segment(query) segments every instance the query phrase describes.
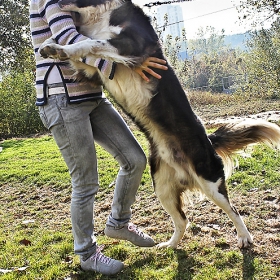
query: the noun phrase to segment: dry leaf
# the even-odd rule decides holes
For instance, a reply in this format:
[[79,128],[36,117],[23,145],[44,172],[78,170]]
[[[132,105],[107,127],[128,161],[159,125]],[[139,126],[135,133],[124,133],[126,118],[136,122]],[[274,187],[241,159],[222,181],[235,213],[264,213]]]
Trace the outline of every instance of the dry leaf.
[[24,239],[19,242],[21,245],[27,246],[31,246],[31,241]]

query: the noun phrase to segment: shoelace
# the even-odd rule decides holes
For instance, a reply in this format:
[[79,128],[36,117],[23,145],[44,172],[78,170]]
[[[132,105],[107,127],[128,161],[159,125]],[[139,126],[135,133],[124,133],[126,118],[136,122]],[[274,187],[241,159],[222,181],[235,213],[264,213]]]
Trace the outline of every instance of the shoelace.
[[146,239],[146,238],[145,234],[138,229],[133,223],[129,223],[128,226],[128,230],[135,233],[139,236],[145,239]]
[[108,264],[111,260],[112,259],[102,254],[101,252],[104,248],[106,246],[102,245],[101,246],[97,246],[95,254],[90,257],[90,260],[96,263],[97,261],[98,260],[103,263]]

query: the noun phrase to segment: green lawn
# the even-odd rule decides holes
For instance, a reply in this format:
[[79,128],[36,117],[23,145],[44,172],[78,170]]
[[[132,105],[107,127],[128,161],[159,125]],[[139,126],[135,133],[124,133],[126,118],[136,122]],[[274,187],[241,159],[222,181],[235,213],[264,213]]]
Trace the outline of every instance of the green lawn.
[[[250,158],[239,157],[239,167],[228,182],[232,201],[239,210],[255,239],[255,245],[246,250],[238,250],[234,227],[225,214],[207,200],[195,200],[186,213],[190,220],[190,226],[177,249],[138,248],[124,241],[113,240],[104,236],[103,230],[110,207],[114,186],[113,182],[117,173],[117,164],[111,156],[99,147],[97,147],[99,161],[100,191],[96,199],[95,212],[96,235],[100,244],[105,244],[105,254],[123,261],[126,267],[118,276],[109,278],[96,273],[87,273],[80,270],[78,257],[73,254],[73,244],[69,211],[71,191],[69,174],[52,138],[46,135],[35,138],[5,140],[0,145],[3,149],[0,153],[0,279],[90,279],[178,279],[208,279],[248,279],[257,280],[280,279],[280,179],[280,167],[279,152],[260,146],[255,148]],[[136,203],[133,207],[133,222],[153,236],[157,242],[165,241],[172,235],[173,227],[170,219],[159,203],[153,191],[148,166],[143,176]],[[143,135],[135,130],[136,136],[146,151],[148,146]]]

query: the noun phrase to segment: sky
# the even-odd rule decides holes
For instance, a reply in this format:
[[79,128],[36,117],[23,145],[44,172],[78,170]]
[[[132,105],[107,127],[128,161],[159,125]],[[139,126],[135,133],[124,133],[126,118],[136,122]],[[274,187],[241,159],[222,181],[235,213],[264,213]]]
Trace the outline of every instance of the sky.
[[[175,4],[173,5],[179,5],[182,7],[184,19],[184,24],[186,29],[187,37],[190,38],[195,38],[195,35],[199,27],[203,27],[210,26],[214,27],[218,32],[223,29],[225,30],[225,34],[230,35],[234,34],[243,33],[247,31],[251,28],[249,24],[242,24],[238,17],[239,16],[236,6],[238,6],[241,0],[194,0],[194,1]],[[143,7],[144,4],[155,2],[160,2],[156,0],[132,0],[133,3]],[[147,14],[150,9],[145,7],[144,10]],[[167,0],[161,1],[163,2]]]

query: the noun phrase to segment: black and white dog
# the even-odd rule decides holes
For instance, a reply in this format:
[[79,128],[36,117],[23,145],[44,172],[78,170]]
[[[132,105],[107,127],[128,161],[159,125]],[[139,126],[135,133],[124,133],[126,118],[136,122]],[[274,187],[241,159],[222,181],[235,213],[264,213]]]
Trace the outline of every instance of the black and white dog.
[[[79,14],[80,32],[92,39],[71,45],[61,46],[49,41],[43,44],[40,51],[42,55],[69,61],[79,76],[90,80],[98,74],[103,84],[116,100],[133,119],[145,133],[150,143],[150,168],[156,194],[165,209],[171,215],[175,228],[174,233],[170,240],[157,246],[162,247],[172,247],[176,248],[186,229],[187,219],[183,209],[184,203],[183,194],[188,190],[197,190],[203,193],[217,205],[225,211],[236,227],[239,247],[247,247],[252,242],[252,238],[236,209],[230,204],[226,184],[226,176],[231,172],[231,155],[238,150],[243,149],[249,144],[260,142],[278,146],[280,142],[280,130],[278,126],[264,121],[245,121],[231,125],[224,126],[213,133],[207,136],[203,125],[192,109],[184,91],[170,65],[167,71],[156,70],[163,78],[159,80],[152,77],[148,84],[131,68],[135,65],[139,65],[148,57],[152,56],[165,59],[157,36],[148,18],[141,9],[128,0],[60,0],[59,4],[62,10],[75,12]],[[81,58],[88,56],[98,57],[118,62],[113,80],[109,80],[97,69],[81,62]]]

